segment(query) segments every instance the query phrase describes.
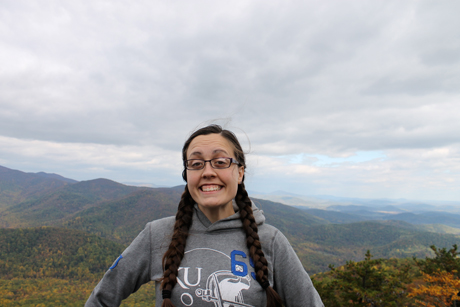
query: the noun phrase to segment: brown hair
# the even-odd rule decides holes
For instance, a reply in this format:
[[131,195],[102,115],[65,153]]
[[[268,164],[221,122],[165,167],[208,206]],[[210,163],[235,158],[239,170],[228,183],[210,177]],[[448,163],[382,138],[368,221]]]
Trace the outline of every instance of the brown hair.
[[[174,307],[170,299],[172,290],[177,282],[176,278],[178,273],[179,266],[184,255],[188,231],[191,225],[192,221],[194,202],[186,185],[178,206],[172,239],[168,249],[163,257],[164,272],[161,286],[162,290],[163,302],[162,307]],[[246,233],[246,244],[249,250],[249,254],[254,263],[256,279],[266,292],[267,296],[267,307],[281,307],[282,303],[281,299],[277,292],[271,287],[268,278],[268,263],[263,253],[258,233],[258,228],[253,213],[251,203],[244,185],[244,176],[243,183],[239,184],[235,200],[238,206],[243,227]],[[186,153],[190,144],[195,137],[202,135],[219,134],[229,141],[234,146],[234,155],[240,166],[246,167],[244,153],[240,144],[234,133],[217,125],[209,125],[194,132],[187,140],[184,144],[182,151],[182,157],[185,162],[186,158]],[[185,181],[187,181],[185,168],[182,175]]]

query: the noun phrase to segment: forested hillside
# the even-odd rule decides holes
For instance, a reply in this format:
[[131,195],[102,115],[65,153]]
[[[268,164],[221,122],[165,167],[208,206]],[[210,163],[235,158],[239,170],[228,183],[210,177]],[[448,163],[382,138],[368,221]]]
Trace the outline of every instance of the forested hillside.
[[150,221],[164,217],[175,215],[182,190],[182,188],[178,189],[170,188],[153,188],[138,191],[116,200],[102,202],[97,205],[79,212],[60,225],[64,227],[82,230],[106,238],[125,244],[129,244],[144,227]]
[[380,258],[390,258],[425,257],[433,255],[430,246],[448,247],[459,242],[459,236],[407,229],[384,224],[372,221],[347,224],[334,224],[311,226],[303,235],[293,236],[288,236],[307,271],[314,273],[327,271],[329,264],[341,265],[350,260],[359,261],[364,259],[365,250],[371,250],[374,256]]
[[[15,229],[0,229],[0,292],[0,306],[36,306],[40,304],[47,306],[83,306],[90,293],[104,273],[123,250],[126,246],[79,231],[60,228],[41,227],[39,228]],[[146,284],[122,306],[151,306],[154,299],[154,284]]]
[[2,213],[0,217],[4,227],[34,227],[44,225],[55,225],[59,224],[61,220],[73,214],[98,203],[98,202],[120,198],[132,192],[140,190],[140,188],[124,185],[105,179],[97,179],[95,180],[85,181],[67,185],[61,186],[50,191],[45,191],[40,194],[29,198],[15,205],[8,206]]
[[[47,306],[81,306],[105,271],[123,250],[143,228],[147,222],[175,214],[184,186],[169,188],[143,188],[128,186],[105,179],[78,182],[52,174],[31,174],[0,168],[0,224],[3,228],[0,232],[0,270],[2,278],[0,282],[1,306],[34,306],[45,301]],[[421,258],[434,256],[431,244],[441,248],[448,248],[460,241],[459,235],[437,233],[425,230],[455,233],[456,228],[440,225],[415,225],[402,221],[362,221],[363,216],[345,212],[312,210],[308,211],[274,202],[253,198],[254,203],[265,213],[266,222],[280,229],[292,244],[307,271],[311,274],[330,271],[329,265],[340,266],[349,261],[360,261],[365,259],[366,250],[370,250],[375,258],[410,259],[414,256]],[[147,285],[126,302],[124,306],[151,306],[154,295],[153,285]],[[370,212],[370,216],[383,214]],[[455,221],[456,217],[452,215],[450,220]]]
[[[68,277],[81,279],[98,277],[101,272],[107,269],[113,261],[124,249],[123,245],[83,232],[61,228],[39,227],[41,228],[11,229],[0,229],[0,243],[2,247],[0,251],[0,275],[6,279],[21,278],[53,277],[55,278]],[[14,271],[9,268],[16,267]]]

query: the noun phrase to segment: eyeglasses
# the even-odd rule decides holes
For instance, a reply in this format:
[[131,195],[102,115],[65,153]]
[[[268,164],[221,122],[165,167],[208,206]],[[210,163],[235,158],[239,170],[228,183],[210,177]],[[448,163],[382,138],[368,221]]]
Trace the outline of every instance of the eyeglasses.
[[212,168],[217,169],[225,169],[230,167],[232,163],[234,163],[238,165],[240,164],[238,161],[233,158],[225,157],[219,157],[221,158],[216,158],[208,160],[198,159],[193,159],[185,160],[184,163],[184,167],[188,170],[199,170],[204,169],[206,162],[209,162]]

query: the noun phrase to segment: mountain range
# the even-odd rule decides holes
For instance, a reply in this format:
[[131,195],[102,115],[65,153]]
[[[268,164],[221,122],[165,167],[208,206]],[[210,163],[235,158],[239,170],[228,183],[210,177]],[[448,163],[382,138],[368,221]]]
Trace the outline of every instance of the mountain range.
[[[184,186],[168,188],[157,188],[129,186],[106,179],[97,179],[80,182],[54,174],[40,173],[27,173],[0,166],[0,227],[10,229],[37,228],[48,226],[51,232],[64,228],[74,232],[91,234],[124,246],[128,245],[149,221],[168,216],[174,215]],[[382,203],[378,206],[365,206],[361,203],[337,206],[337,204],[321,209],[289,206],[278,202],[252,197],[250,192],[251,198],[264,212],[268,223],[280,229],[290,241],[307,270],[311,273],[326,271],[329,264],[340,265],[349,260],[362,260],[365,250],[370,249],[375,257],[424,257],[431,254],[429,246],[433,244],[439,247],[448,247],[458,242],[460,237],[456,233],[456,227],[460,227],[460,216],[450,213],[414,213],[398,206]],[[8,232],[1,232],[0,236],[9,236]]]

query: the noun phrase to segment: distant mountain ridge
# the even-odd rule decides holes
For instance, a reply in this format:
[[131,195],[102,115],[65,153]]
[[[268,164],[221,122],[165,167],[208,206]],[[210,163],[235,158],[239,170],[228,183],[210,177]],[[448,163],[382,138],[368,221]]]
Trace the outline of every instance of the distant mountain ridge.
[[460,214],[458,214],[447,212],[424,212],[420,213],[404,212],[401,209],[384,207],[385,208],[374,208],[363,206],[336,206],[332,207],[333,210],[311,209],[299,206],[298,208],[308,213],[326,220],[332,223],[348,223],[373,220],[377,221],[390,220],[395,220],[402,221],[417,225],[426,224],[426,225],[435,224],[441,224],[459,229],[458,233],[460,233]]
[[[71,183],[75,183],[79,181],[73,179],[67,178],[57,174],[52,173],[40,172],[35,173],[29,172],[25,172],[8,168],[0,165],[0,180],[9,180],[11,181],[22,180],[24,184],[38,177],[57,180],[66,182]],[[21,183],[20,181],[17,183]]]
[[75,183],[79,181],[73,179],[67,178],[57,174],[52,173],[38,172],[36,173],[28,173],[30,174],[34,174],[47,178],[61,180],[70,183]]
[[0,209],[8,206],[37,196],[65,185],[74,183],[75,181],[55,174],[39,173],[26,173],[21,171],[15,170],[0,166]]
[[252,195],[258,198],[280,202],[289,205],[299,207],[303,206],[311,209],[334,210],[335,207],[362,206],[376,208],[394,207],[404,211],[418,213],[432,211],[438,211],[458,213],[460,214],[460,201],[439,201],[435,200],[425,201],[421,201],[402,199],[375,199],[348,197],[342,197],[327,195],[303,195],[282,191],[277,191],[270,193],[253,193]]

